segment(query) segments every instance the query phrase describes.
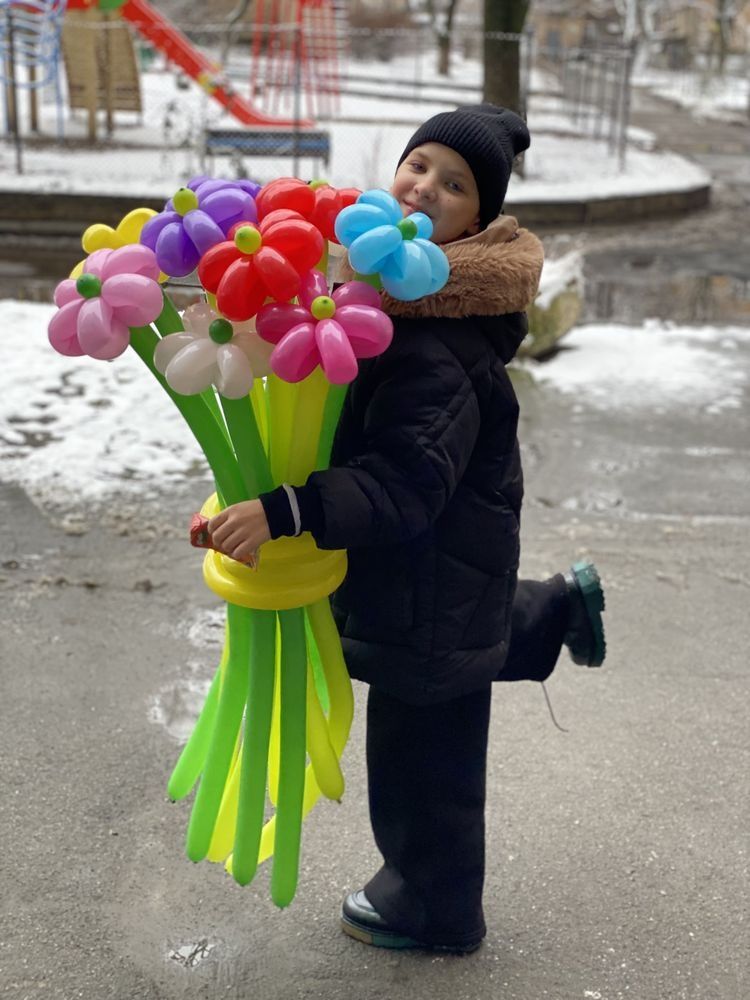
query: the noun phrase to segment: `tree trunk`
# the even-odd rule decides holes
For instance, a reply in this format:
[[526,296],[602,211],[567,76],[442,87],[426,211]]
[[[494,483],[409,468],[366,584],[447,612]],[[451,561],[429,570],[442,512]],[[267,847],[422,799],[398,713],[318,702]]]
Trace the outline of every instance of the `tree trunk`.
[[523,114],[520,80],[520,39],[514,38],[492,37],[502,34],[520,35],[523,29],[529,4],[528,0],[484,0],[484,80],[483,97],[485,101],[502,106]]
[[718,0],[717,8],[717,41],[718,75],[722,76],[724,72],[727,53],[729,45],[729,37],[731,33],[731,16],[729,12],[727,0]]
[[447,0],[439,11],[435,11],[435,1],[428,3],[428,11],[432,17],[436,35],[438,54],[437,73],[444,76],[450,76],[450,58],[452,46],[452,39],[453,23],[459,0]]
[[438,58],[437,71],[440,76],[450,76],[450,62],[451,40],[450,35],[446,34],[440,34],[437,39],[438,51]]

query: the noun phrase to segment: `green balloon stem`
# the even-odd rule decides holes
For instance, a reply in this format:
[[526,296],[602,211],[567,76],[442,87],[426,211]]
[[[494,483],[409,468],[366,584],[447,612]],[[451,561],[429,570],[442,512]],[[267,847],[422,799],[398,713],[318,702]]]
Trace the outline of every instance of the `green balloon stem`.
[[305,618],[305,630],[308,656],[312,666],[313,676],[318,699],[324,712],[328,714],[330,707],[329,694],[320,652],[318,648],[308,615],[308,609],[306,609]]
[[[164,303],[161,313],[154,323],[162,338],[176,332],[183,332],[184,326],[180,314],[162,288]],[[218,405],[213,387],[209,387],[198,395],[202,399],[212,414],[229,445],[231,444],[221,412]]]
[[201,712],[188,741],[182,751],[170,777],[167,788],[168,797],[173,801],[177,801],[187,796],[193,788],[203,769],[215,721],[218,704],[222,666],[221,664],[215,674]]
[[363,282],[370,285],[378,291],[382,290],[382,282],[378,273],[366,274],[355,273],[355,280]]
[[298,876],[305,774],[306,748],[306,698],[307,666],[303,609],[279,612],[281,635],[281,675],[280,774],[271,887],[272,901],[281,908],[288,906],[294,897]]
[[332,384],[327,395],[323,415],[315,466],[316,471],[328,468],[335,434],[348,388],[346,385],[342,386]]
[[229,637],[229,654],[219,697],[219,704],[208,754],[188,826],[186,851],[190,860],[197,862],[205,858],[209,850],[231,764],[237,737],[240,729],[246,696],[249,665],[251,611],[228,603],[227,618]]
[[182,396],[174,392],[153,364],[153,356],[159,338],[150,326],[131,328],[131,345],[176,405],[201,447],[214,475],[217,487],[226,503],[232,504],[247,499],[247,492],[234,453],[201,396]]
[[260,493],[270,491],[273,487],[269,465],[250,400],[247,396],[237,400],[221,397],[221,404],[231,438],[233,442],[243,480],[249,497],[256,498]]
[[155,321],[154,324],[162,337],[166,336],[172,333],[184,331],[184,326],[180,314],[162,287],[163,301],[163,306],[162,311]]
[[275,662],[276,612],[254,611],[251,638],[250,664],[238,807],[232,862],[232,876],[240,885],[247,885],[253,878],[257,869],[264,818],[269,747],[273,706]]

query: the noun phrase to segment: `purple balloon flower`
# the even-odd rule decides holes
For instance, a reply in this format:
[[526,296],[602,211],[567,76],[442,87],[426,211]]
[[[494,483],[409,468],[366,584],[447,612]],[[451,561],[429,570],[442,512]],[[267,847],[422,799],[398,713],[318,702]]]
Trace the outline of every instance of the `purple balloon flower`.
[[253,196],[248,191],[253,182],[237,182],[196,177],[170,199],[161,213],[146,223],[141,234],[141,243],[153,250],[162,271],[172,277],[182,277],[192,272],[205,252],[225,240],[231,227],[240,221],[257,222],[257,212]]

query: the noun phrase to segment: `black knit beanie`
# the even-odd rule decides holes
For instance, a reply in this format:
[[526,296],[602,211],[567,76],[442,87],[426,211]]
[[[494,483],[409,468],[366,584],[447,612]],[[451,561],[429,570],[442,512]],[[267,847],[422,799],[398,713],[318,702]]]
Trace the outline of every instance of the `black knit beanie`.
[[480,201],[480,224],[483,229],[501,212],[515,157],[530,146],[530,135],[524,122],[515,112],[487,103],[457,107],[455,111],[439,113],[424,123],[412,136],[398,162],[399,166],[413,149],[428,142],[435,142],[445,145],[461,155],[471,168],[478,189]]

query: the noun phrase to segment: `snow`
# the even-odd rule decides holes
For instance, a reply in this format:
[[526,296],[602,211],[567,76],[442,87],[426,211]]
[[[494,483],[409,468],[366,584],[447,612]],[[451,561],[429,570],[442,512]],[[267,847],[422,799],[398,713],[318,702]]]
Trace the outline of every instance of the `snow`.
[[711,76],[695,71],[673,71],[645,68],[636,74],[633,81],[636,86],[645,88],[657,95],[691,110],[697,118],[716,117],[731,121],[747,121],[750,113],[750,78],[729,74],[722,76]]
[[549,308],[556,297],[570,286],[581,286],[583,278],[582,270],[583,258],[581,250],[573,250],[555,259],[545,258],[539,289],[535,302],[538,307],[545,310]]
[[710,175],[699,166],[674,153],[651,153],[638,149],[628,149],[625,171],[620,171],[617,159],[607,154],[601,143],[594,140],[569,137],[561,138],[542,135],[535,139],[525,157],[525,173],[523,178],[513,175],[508,190],[508,200],[515,204],[583,200],[591,201],[607,197],[644,195],[667,191],[691,191],[710,184]]
[[[703,169],[674,153],[651,153],[631,147],[624,171],[602,142],[573,136],[536,134],[531,147],[525,157],[525,178],[513,174],[507,198],[515,204],[574,200],[695,189],[710,183],[710,177]],[[52,192],[116,193],[168,198],[188,177],[204,171],[200,158],[192,148],[66,150],[51,147],[27,154],[25,174],[18,176],[13,171],[13,150],[7,146],[0,149],[0,169],[3,173],[2,187],[7,190],[30,190]],[[387,187],[402,151],[413,132],[413,125],[352,124],[331,122],[332,160],[329,168],[303,158],[299,173],[325,177],[336,186]],[[290,158],[265,158],[252,161],[251,176],[261,182],[290,174]],[[217,157],[209,171],[218,176],[233,176],[230,159]]]
[[39,505],[53,507],[77,496],[92,506],[114,494],[135,496],[155,486],[162,490],[196,472],[208,476],[202,453],[173,404],[131,349],[111,364],[87,358],[67,358],[57,354],[47,342],[46,327],[56,308],[52,305],[0,300],[0,327],[4,332],[3,370],[0,379],[0,471],[3,481],[19,483]]
[[[132,350],[110,363],[58,356],[49,345],[44,331],[55,307],[0,299],[0,323],[6,342],[0,392],[0,478],[22,486],[37,504],[49,508],[83,503],[92,510],[114,498],[133,498],[198,478],[205,479],[207,495],[211,480],[201,452],[172,403]],[[550,362],[525,364],[540,384],[565,395],[575,394],[583,405],[594,410],[629,411],[634,409],[679,410],[689,404],[713,415],[740,407],[749,380],[739,347],[750,343],[750,330],[738,327],[684,327],[653,321],[641,328],[601,324],[577,328],[565,337],[563,348]],[[574,272],[572,257],[549,272],[545,282],[553,284]]]
[[576,395],[583,406],[607,412],[646,410],[661,412],[691,407],[712,415],[740,408],[750,375],[742,362],[738,347],[750,344],[750,329],[743,327],[688,327],[652,320],[640,327],[608,324],[594,324],[577,328],[565,337],[562,349],[550,363],[527,362],[526,366],[540,383],[567,395]]

